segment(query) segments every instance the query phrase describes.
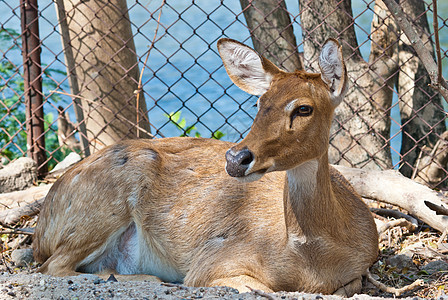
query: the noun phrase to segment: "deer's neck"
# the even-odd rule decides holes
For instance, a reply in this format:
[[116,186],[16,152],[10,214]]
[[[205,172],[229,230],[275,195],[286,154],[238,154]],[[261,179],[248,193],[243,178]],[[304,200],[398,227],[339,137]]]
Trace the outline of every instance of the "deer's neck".
[[327,231],[332,226],[331,222],[335,219],[335,215],[337,210],[337,206],[332,189],[329,171],[328,159],[326,155],[322,158],[306,162],[295,168],[287,171],[287,179],[285,185],[285,189],[284,198],[286,223],[288,234],[303,235],[307,236],[320,235],[322,230]]

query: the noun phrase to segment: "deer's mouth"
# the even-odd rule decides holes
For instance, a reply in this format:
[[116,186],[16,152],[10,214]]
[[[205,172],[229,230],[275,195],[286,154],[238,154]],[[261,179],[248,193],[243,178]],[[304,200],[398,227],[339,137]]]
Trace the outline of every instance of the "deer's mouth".
[[246,147],[242,149],[237,151],[232,148],[226,152],[226,171],[230,177],[234,177],[239,180],[246,182],[250,182],[258,180],[267,172],[268,172],[268,168],[257,169],[256,164],[256,160],[254,154]]
[[241,182],[253,182],[258,180],[262,178],[266,172],[263,170],[267,170],[265,169],[260,171],[259,171],[246,174],[247,175],[239,176],[233,176],[229,174],[231,176]]

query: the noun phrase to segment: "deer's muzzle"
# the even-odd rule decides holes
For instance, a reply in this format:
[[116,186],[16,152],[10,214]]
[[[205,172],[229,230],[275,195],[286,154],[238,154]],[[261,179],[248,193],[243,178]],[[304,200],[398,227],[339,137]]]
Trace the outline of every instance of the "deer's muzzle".
[[246,171],[248,170],[250,165],[254,160],[254,156],[250,150],[246,148],[238,151],[234,151],[232,147],[226,153],[226,171],[230,176],[235,177],[242,177],[246,175]]

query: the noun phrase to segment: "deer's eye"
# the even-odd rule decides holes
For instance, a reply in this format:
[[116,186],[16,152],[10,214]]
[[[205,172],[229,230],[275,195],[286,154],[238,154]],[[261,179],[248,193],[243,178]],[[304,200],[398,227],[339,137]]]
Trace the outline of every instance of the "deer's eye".
[[307,105],[302,105],[297,108],[296,113],[299,116],[308,116],[312,114],[313,110],[313,108],[311,106]]
[[302,117],[311,115],[313,111],[313,107],[308,105],[302,105],[298,107],[293,111],[293,113],[291,117],[294,118],[298,116],[300,116]]
[[292,124],[293,120],[297,117],[304,117],[309,116],[311,115],[313,111],[313,107],[308,105],[301,105],[296,108],[291,115],[290,128],[292,128]]

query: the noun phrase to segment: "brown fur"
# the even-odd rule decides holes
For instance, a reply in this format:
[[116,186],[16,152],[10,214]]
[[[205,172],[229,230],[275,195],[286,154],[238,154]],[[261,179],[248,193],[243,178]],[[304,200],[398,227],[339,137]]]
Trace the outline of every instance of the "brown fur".
[[[238,145],[209,139],[186,138],[128,141],[106,148],[75,166],[57,181],[46,198],[35,233],[34,249],[36,259],[42,263],[41,272],[62,276],[75,274],[80,271],[99,272],[106,269],[124,273],[142,272],[158,276],[163,280],[182,281],[187,285],[200,286],[227,285],[246,292],[249,287],[266,291],[300,291],[351,295],[361,288],[361,277],[376,258],[378,249],[376,229],[368,208],[341,175],[328,165],[327,153],[329,129],[334,108],[328,87],[319,75],[302,72],[284,73],[261,59],[273,75],[271,87],[260,99],[260,110],[247,137]],[[265,174],[259,181],[244,182],[225,174],[225,153],[230,147],[234,151],[245,148],[251,149],[255,159],[251,171]],[[299,99],[299,104],[313,105],[314,110],[311,117],[291,119],[284,108],[292,99]],[[139,244],[141,256],[135,256],[134,244]],[[125,267],[119,267],[127,259],[130,263]],[[230,39],[219,43],[233,43]]]

